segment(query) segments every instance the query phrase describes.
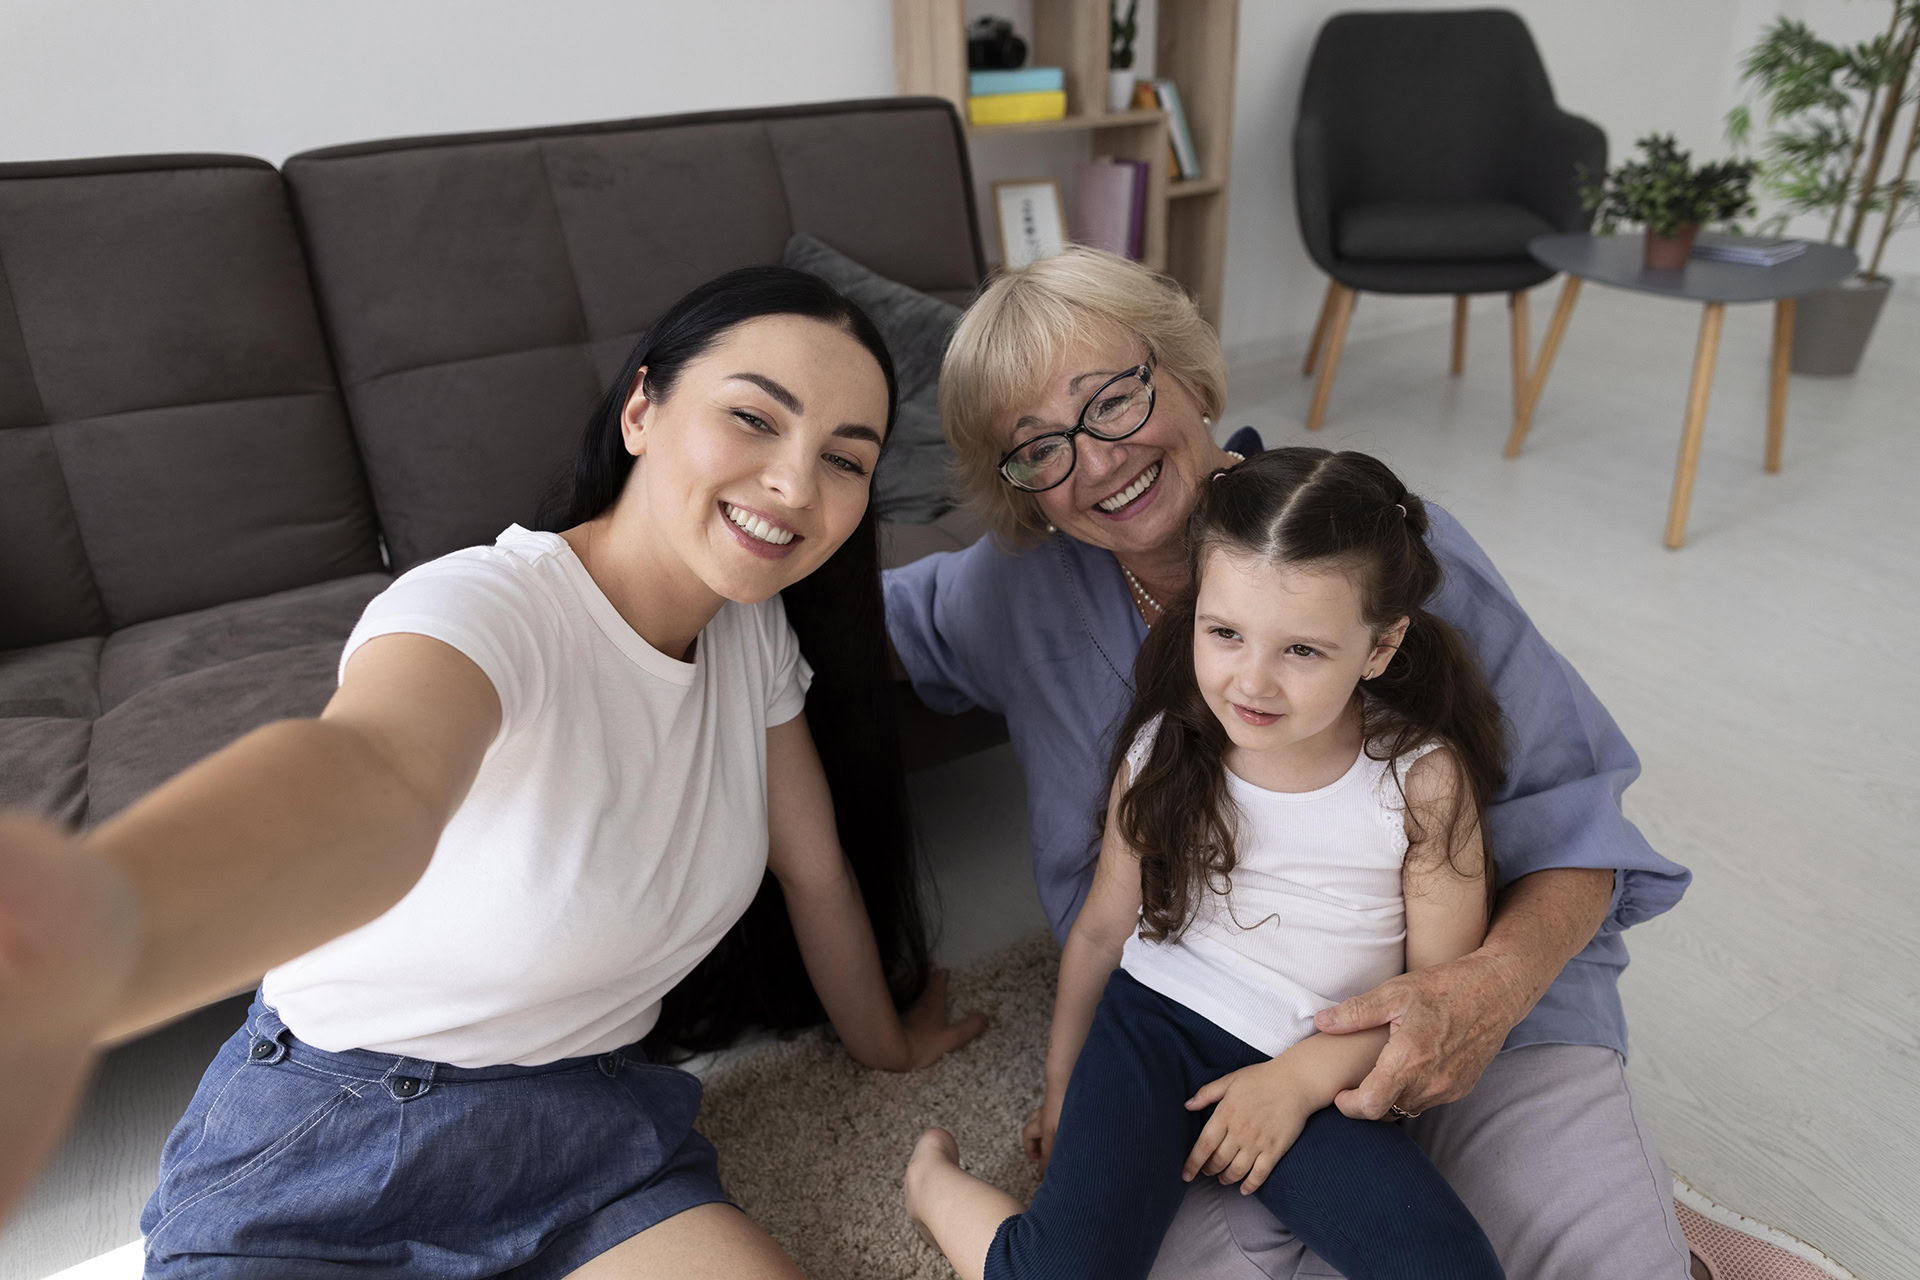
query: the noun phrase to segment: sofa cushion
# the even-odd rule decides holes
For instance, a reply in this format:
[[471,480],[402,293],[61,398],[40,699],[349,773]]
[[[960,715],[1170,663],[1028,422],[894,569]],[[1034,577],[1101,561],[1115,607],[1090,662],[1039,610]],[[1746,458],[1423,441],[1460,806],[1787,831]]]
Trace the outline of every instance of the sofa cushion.
[[1340,212],[1337,221],[1337,252],[1341,258],[1357,261],[1430,262],[1528,260],[1527,242],[1536,236],[1550,234],[1556,229],[1543,218],[1522,205],[1496,201],[1382,201],[1353,205]]
[[939,375],[948,343],[962,313],[961,308],[883,277],[813,236],[799,232],[786,244],[784,264],[822,277],[865,310],[882,335],[895,366],[900,399],[893,430],[874,480],[874,502],[880,519],[919,525],[936,519],[956,505],[949,494],[948,463],[951,455],[942,432],[938,398]]
[[583,427],[644,328],[685,291],[728,268],[778,261],[791,234],[802,229],[860,251],[864,263],[915,290],[964,299],[983,273],[963,137],[951,105],[936,100],[887,99],[331,148],[290,158],[284,171],[299,212],[323,314],[393,565],[399,571],[456,548],[490,540],[510,522],[533,523],[540,503],[567,474]]
[[385,573],[345,578],[139,624],[102,639],[89,637],[0,654],[0,807],[20,806],[75,824],[98,824],[159,783],[250,730],[276,718],[317,715],[332,694],[340,650],[367,603],[392,581]]
[[373,515],[338,394],[281,179],[269,164],[242,157],[149,157],[0,166],[0,385],[0,589],[0,649],[31,646],[381,567]]

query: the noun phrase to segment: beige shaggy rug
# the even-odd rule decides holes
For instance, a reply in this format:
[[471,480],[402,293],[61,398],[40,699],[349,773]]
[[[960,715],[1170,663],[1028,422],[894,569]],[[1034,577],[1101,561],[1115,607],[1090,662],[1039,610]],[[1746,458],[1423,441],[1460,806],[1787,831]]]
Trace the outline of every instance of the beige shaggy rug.
[[[955,1132],[966,1168],[1025,1202],[1038,1182],[1020,1147],[1019,1128],[1041,1097],[1043,1063],[1059,953],[1048,934],[1038,933],[951,975],[950,1011],[985,1011],[991,1026],[976,1041],[927,1070],[904,1076],[861,1069],[821,1031],[759,1047],[708,1072],[700,1128],[720,1151],[722,1177],[733,1198],[787,1248],[807,1276],[846,1280],[951,1280],[953,1271],[906,1223],[900,1183],[914,1139],[935,1123]],[[1711,1280],[1853,1280],[1851,1272],[1805,1243],[1727,1210],[1676,1178],[1676,1196],[1684,1232]]]
[[938,1124],[956,1134],[967,1169],[1025,1201],[1038,1183],[1020,1147],[1020,1126],[1041,1097],[1043,1064],[1059,951],[1041,932],[951,974],[949,1010],[985,1012],[991,1025],[976,1041],[922,1072],[904,1075],[865,1070],[820,1031],[765,1046],[708,1072],[699,1128],[720,1151],[722,1177],[730,1195],[789,1250],[807,1276],[864,1280],[951,1279],[953,1272],[912,1230],[902,1208],[901,1180],[914,1141],[924,1128]]

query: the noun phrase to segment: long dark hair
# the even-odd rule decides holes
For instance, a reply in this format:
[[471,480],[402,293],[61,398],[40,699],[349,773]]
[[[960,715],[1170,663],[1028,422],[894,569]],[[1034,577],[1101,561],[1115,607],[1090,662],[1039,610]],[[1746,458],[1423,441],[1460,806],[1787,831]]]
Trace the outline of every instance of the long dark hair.
[[[839,840],[863,895],[893,996],[902,1008],[923,991],[929,971],[929,950],[891,691],[879,571],[877,518],[871,502],[855,531],[818,570],[782,592],[784,607],[814,674],[805,713],[832,793]],[[815,275],[770,265],[736,270],[698,287],[668,309],[647,329],[587,425],[569,486],[546,506],[541,527],[557,532],[600,516],[616,502],[635,464],[622,442],[621,415],[643,367],[647,394],[656,403],[670,399],[682,371],[741,323],[761,317],[790,314],[823,321],[849,333],[874,356],[887,382],[889,438],[897,399],[896,372],[882,337],[861,309]],[[665,999],[660,1019],[645,1041],[649,1052],[668,1058],[723,1047],[751,1027],[791,1030],[816,1024],[826,1016],[806,976],[779,884],[769,872],[749,909],[722,941]]]
[[1477,826],[1504,774],[1504,732],[1500,709],[1485,676],[1457,630],[1425,608],[1442,581],[1442,570],[1426,542],[1427,510],[1385,464],[1364,453],[1295,447],[1266,451],[1214,476],[1206,485],[1188,525],[1189,582],[1154,627],[1135,664],[1137,696],[1115,742],[1110,777],[1120,777],[1130,745],[1153,716],[1163,716],[1150,756],[1117,807],[1121,831],[1140,858],[1145,933],[1152,941],[1179,936],[1208,891],[1225,891],[1236,863],[1236,817],[1225,782],[1228,736],[1198,689],[1193,662],[1195,611],[1202,570],[1214,550],[1227,550],[1275,565],[1325,567],[1347,574],[1360,587],[1362,617],[1378,636],[1404,616],[1410,625],[1385,670],[1354,695],[1362,707],[1364,747],[1400,784],[1399,760],[1428,743],[1451,746],[1463,765],[1469,786],[1442,820],[1450,863]]

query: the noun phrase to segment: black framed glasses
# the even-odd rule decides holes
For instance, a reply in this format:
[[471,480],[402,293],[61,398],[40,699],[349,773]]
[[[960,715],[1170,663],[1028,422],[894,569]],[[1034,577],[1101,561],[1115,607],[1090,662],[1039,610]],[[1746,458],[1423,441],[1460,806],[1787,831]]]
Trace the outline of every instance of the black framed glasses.
[[1133,367],[1108,380],[1085,402],[1074,427],[1063,431],[1050,432],[1027,439],[1003,456],[997,469],[1005,480],[1019,490],[1032,493],[1047,491],[1068,479],[1077,463],[1075,436],[1084,433],[1104,441],[1118,441],[1135,433],[1147,423],[1155,401],[1151,362]]

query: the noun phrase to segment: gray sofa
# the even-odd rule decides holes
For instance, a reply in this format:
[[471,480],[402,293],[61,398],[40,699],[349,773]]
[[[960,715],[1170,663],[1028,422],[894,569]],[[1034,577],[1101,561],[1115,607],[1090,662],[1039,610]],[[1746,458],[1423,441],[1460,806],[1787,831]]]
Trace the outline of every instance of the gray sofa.
[[[948,302],[965,302],[984,271],[962,130],[943,100],[889,99],[336,147],[272,165],[236,156],[180,156],[0,165],[0,806],[24,806],[80,826],[100,822],[188,764],[270,718],[317,713],[332,689],[338,650],[366,602],[404,569],[526,521],[567,468],[586,418],[643,328],[685,289],[730,267],[780,260],[795,232],[807,232],[882,276]],[[996,740],[994,721],[935,718],[905,698],[910,764],[944,758]],[[959,510],[924,524],[889,523],[883,533],[891,563],[971,541],[978,528]]]

